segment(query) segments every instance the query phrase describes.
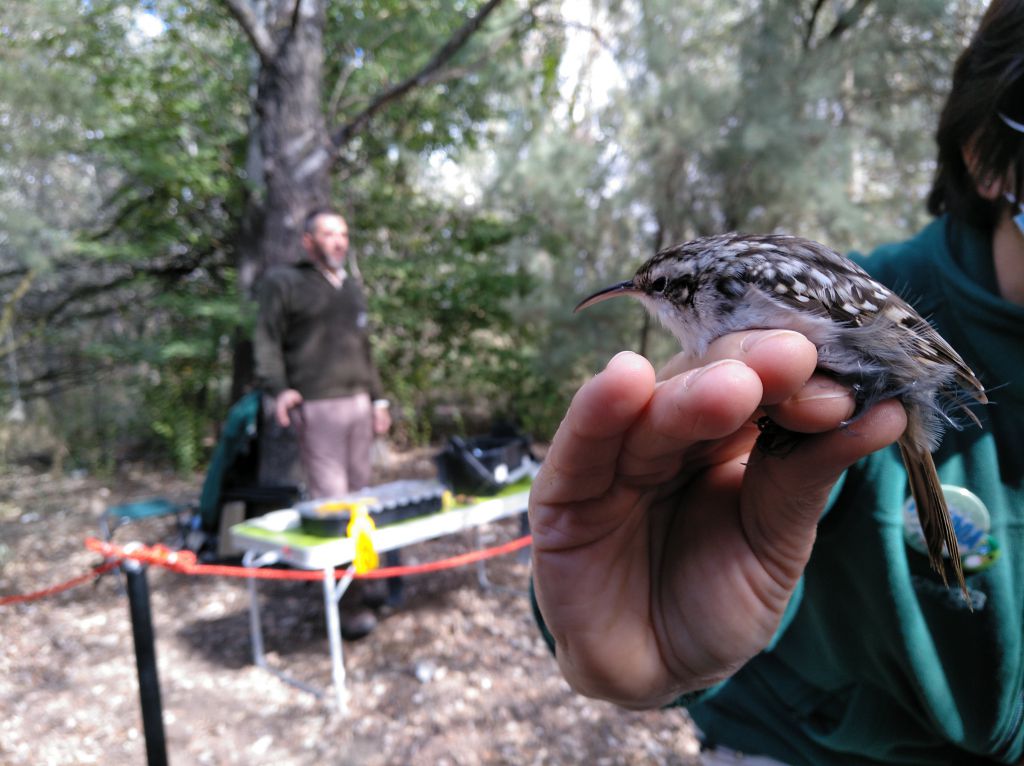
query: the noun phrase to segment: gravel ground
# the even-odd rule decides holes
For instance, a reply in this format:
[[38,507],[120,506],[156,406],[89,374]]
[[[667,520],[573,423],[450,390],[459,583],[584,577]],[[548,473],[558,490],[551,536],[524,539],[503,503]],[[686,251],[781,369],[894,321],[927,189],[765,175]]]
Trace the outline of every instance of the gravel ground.
[[[246,587],[243,580],[185,576],[151,567],[149,574],[168,755],[175,764],[700,764],[691,724],[683,711],[629,712],[573,694],[565,684],[534,626],[525,594],[530,565],[515,554],[488,563],[492,589],[480,589],[474,567],[406,578],[403,604],[383,611],[378,629],[366,639],[344,644],[351,710],[339,717],[327,702],[293,687],[251,664]],[[145,763],[145,755],[128,607],[115,575],[102,580],[27,604],[1,607],[0,698],[0,765]],[[59,477],[12,468],[0,477],[0,596],[34,591],[86,572],[98,559],[82,546],[106,505],[156,494],[183,499],[195,498],[200,482],[136,468],[106,482],[91,477]],[[266,646],[270,663],[315,686],[328,686],[330,670],[320,583],[275,582],[261,584]],[[465,551],[472,543],[468,534],[407,548],[402,563],[432,561]],[[170,539],[173,529],[165,519],[124,527],[116,539],[152,543]],[[518,535],[518,521],[508,520],[488,527],[484,541],[494,545]],[[416,456],[399,461],[394,475],[423,475],[424,461]]]

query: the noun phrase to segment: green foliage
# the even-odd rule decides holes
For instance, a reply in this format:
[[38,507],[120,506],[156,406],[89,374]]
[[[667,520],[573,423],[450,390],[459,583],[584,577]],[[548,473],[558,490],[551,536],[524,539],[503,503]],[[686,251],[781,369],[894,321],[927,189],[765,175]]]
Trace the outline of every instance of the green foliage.
[[[380,367],[410,443],[424,443],[448,428],[476,430],[497,416],[518,420],[541,438],[550,435],[574,389],[616,351],[629,346],[662,360],[675,348],[663,335],[648,333],[640,308],[625,301],[573,316],[574,303],[595,288],[623,279],[657,247],[693,236],[730,229],[795,231],[848,249],[908,235],[922,221],[921,201],[931,170],[931,133],[952,61],[978,16],[979,0],[788,2],[784,0],[594,2],[594,35],[547,4],[506,3],[444,73],[387,106],[337,158],[335,197],[352,218],[354,246],[370,295]],[[203,464],[216,426],[228,408],[233,341],[252,321],[237,289],[241,223],[248,199],[261,191],[246,171],[252,126],[252,51],[221,1],[151,0],[138,6],[113,0],[8,0],[0,25],[0,295],[8,296],[32,268],[32,290],[4,309],[14,318],[12,339],[0,339],[0,363],[16,353],[24,396],[48,399],[74,463],[110,467],[131,440],[189,470]],[[415,73],[479,4],[456,0],[349,0],[326,3],[324,112],[330,126],[345,125],[385,89]]]
[[203,467],[215,440],[216,429],[230,405],[231,342],[235,328],[252,323],[252,317],[241,309],[243,305],[231,291],[222,292],[217,286],[194,283],[188,296],[170,292],[155,297],[149,306],[159,321],[142,328],[130,338],[123,336],[115,342],[94,342],[85,351],[95,367],[129,371],[119,384],[137,395],[135,414],[138,420],[134,437],[149,445],[150,450],[169,460],[180,472],[189,473]]
[[[16,1],[25,16],[2,32],[8,37],[7,55],[17,66],[1,68],[6,83],[31,82],[3,92],[0,107],[5,119],[15,119],[6,156],[0,156],[0,177],[20,182],[6,185],[0,217],[18,223],[0,246],[5,265],[15,275],[22,264],[40,270],[39,289],[21,303],[16,326],[22,369],[36,377],[24,390],[29,395],[96,401],[95,417],[58,419],[54,426],[72,449],[72,462],[107,468],[119,447],[153,431],[181,470],[191,470],[203,462],[212,429],[229,404],[224,383],[231,370],[225,342],[239,322],[241,305],[234,293],[232,242],[246,192],[241,168],[248,120],[246,47],[215,15],[171,2],[148,3],[145,12],[163,20],[158,34],[144,34],[140,21],[143,10],[104,0],[84,4],[58,0],[39,4]],[[17,173],[16,161],[27,156],[40,170]],[[103,407],[107,400],[116,400],[120,409]]]
[[[210,425],[223,418],[223,406],[211,407],[211,399],[221,405],[220,397],[211,397],[208,385],[215,371],[205,364],[193,365],[180,358],[174,362],[162,365],[159,378],[144,390],[144,400],[151,428],[159,438],[177,470],[183,473],[195,472],[205,465],[211,440]],[[185,357],[191,362],[195,357]]]
[[[521,232],[518,224],[493,217],[448,210],[409,192],[404,206],[388,206],[371,190],[367,199],[360,200],[355,217],[360,264],[370,290],[375,330],[375,349],[386,389],[397,399],[408,441],[423,444],[431,438],[438,408],[443,406],[455,421],[485,421],[496,414],[512,418],[521,406],[528,376],[528,340],[509,308],[511,302],[528,294],[534,284],[530,277],[507,261],[503,248]],[[403,224],[380,215],[384,209],[403,213]]]
[[[602,121],[617,127],[614,137],[631,157],[629,198],[646,200],[653,224],[671,240],[730,229],[765,231],[784,229],[823,239],[840,248],[867,247],[908,233],[924,220],[921,196],[913,192],[928,181],[934,152],[930,137],[949,71],[980,4],[959,2],[793,3],[780,0],[746,0],[723,12],[719,4],[700,0],[682,3],[653,1],[622,9],[622,58],[631,77]],[[620,117],[624,110],[634,118],[627,123]]]
[[204,467],[215,439],[216,429],[230,406],[230,377],[233,333],[237,327],[251,323],[251,318],[241,312],[241,304],[232,293],[216,293],[208,297],[168,295],[162,301],[169,315],[177,317],[162,334],[153,339],[155,352],[142,353],[138,359],[157,373],[148,380],[143,390],[148,420],[180,472],[191,472]]
[[209,14],[172,3],[151,5],[165,25],[162,33],[150,39],[137,39],[139,32],[124,28],[123,6],[111,0],[91,3],[85,19],[95,33],[77,56],[76,64],[95,74],[96,96],[109,107],[92,149],[113,172],[115,187],[104,203],[113,224],[101,241],[109,246],[108,256],[133,260],[165,253],[210,258],[227,248],[242,209],[244,186],[241,182],[248,118],[246,50],[241,41]]
[[[422,445],[442,431],[486,428],[494,418],[517,421],[532,429],[543,420],[545,434],[551,417],[537,418],[538,404],[549,389],[550,377],[536,368],[545,341],[532,315],[519,309],[544,294],[517,254],[536,224],[504,206],[485,203],[473,178],[459,177],[478,152],[491,154],[496,141],[505,142],[507,126],[523,119],[524,112],[543,111],[557,98],[556,79],[562,36],[556,25],[539,32],[512,2],[460,56],[454,74],[422,86],[395,105],[345,151],[336,196],[350,213],[354,248],[367,283],[374,317],[375,348],[385,387],[396,402],[401,440]],[[463,1],[433,0],[427,4],[402,2],[331,4],[332,30],[344,30],[344,40],[329,42],[327,90],[342,82],[346,96],[333,104],[341,118],[357,110],[379,87],[398,82],[420,67],[471,11]]]
[[[89,418],[66,419],[64,435],[79,462],[103,465],[133,431],[152,457],[154,445],[185,471],[203,463],[215,425],[227,410],[232,340],[246,323],[233,269],[243,208],[253,189],[244,169],[251,121],[252,52],[222,3],[156,0],[137,7],[110,0],[47,0],[41,3],[14,0],[23,21],[0,30],[21,70],[4,69],[5,84],[21,85],[0,95],[0,112],[17,122],[15,143],[5,144],[0,173],[16,174],[26,158],[66,169],[61,181],[81,175],[80,190],[59,182],[60,201],[41,205],[35,176],[18,176],[17,203],[0,211],[18,240],[0,238],[5,258],[42,268],[38,291],[21,303],[15,326],[29,383],[22,387],[29,396],[97,402]],[[368,242],[367,274],[380,329],[379,349],[385,377],[407,411],[410,441],[429,438],[435,409],[454,402],[474,413],[494,405],[511,411],[526,379],[523,349],[504,300],[529,289],[524,273],[508,269],[502,253],[517,227],[487,211],[465,209],[457,201],[428,199],[416,185],[424,159],[439,152],[448,156],[492,138],[499,113],[509,105],[494,98],[508,83],[530,81],[532,71],[505,64],[497,52],[514,55],[532,25],[511,3],[435,82],[423,83],[376,118],[372,129],[344,148],[338,183],[360,213],[356,237]],[[403,2],[326,4],[324,110],[333,125],[344,124],[384,88],[414,73],[473,11],[464,2],[439,0],[426,5]],[[544,91],[551,94],[558,47],[545,46]]]
[[[696,236],[730,230],[762,231],[785,230],[821,239],[841,249],[869,249],[880,242],[908,236],[924,221],[923,199],[933,165],[931,136],[951,66],[983,4],[966,0],[919,3],[800,2],[749,0],[726,5],[710,0],[647,0],[641,3],[594,3],[598,40],[591,45],[600,66],[574,86],[568,108],[530,114],[524,123],[522,144],[511,140],[487,203],[507,207],[536,226],[517,246],[517,259],[545,285],[532,302],[537,334],[548,341],[537,353],[546,376],[566,399],[583,378],[621,348],[640,350],[659,361],[678,348],[664,333],[647,333],[639,306],[613,302],[574,318],[571,305],[594,289],[624,279],[658,248]],[[576,95],[594,87],[604,96],[590,101]]]

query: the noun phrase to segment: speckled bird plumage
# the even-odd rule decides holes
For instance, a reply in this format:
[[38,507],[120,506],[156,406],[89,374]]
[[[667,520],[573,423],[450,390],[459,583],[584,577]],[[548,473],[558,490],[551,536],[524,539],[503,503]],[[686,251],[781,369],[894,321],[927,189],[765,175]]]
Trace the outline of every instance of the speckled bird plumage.
[[818,349],[818,367],[853,388],[857,408],[849,424],[879,400],[899,397],[907,412],[908,425],[899,443],[929,550],[930,563],[945,578],[943,546],[951,553],[949,560],[966,598],[967,592],[953,529],[931,456],[946,425],[960,426],[959,415],[978,423],[967,404],[988,402],[983,386],[954,349],[907,303],[844,256],[814,241],[792,236],[728,234],[697,239],[659,252],[640,267],[632,279],[596,293],[579,304],[578,309],[617,295],[634,295],[677,337],[687,353],[700,359],[714,340],[728,333],[756,329],[789,329],[805,335]]

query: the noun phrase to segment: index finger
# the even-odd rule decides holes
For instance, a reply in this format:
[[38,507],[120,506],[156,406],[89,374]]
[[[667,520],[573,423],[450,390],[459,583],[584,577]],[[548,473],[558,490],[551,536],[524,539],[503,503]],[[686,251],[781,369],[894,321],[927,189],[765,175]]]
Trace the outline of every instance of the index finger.
[[756,371],[764,386],[763,403],[774,404],[782,401],[793,395],[814,373],[817,363],[817,350],[813,343],[801,334],[790,330],[768,329],[731,333],[720,337],[711,343],[706,352],[699,360],[682,354],[675,356],[658,374],[659,382],[694,368],[725,359],[739,360]]
[[[626,440],[622,468],[630,476],[660,477],[669,472],[681,453],[696,441],[723,438],[739,430],[759,406],[784,401],[795,394],[813,375],[817,361],[817,349],[801,334],[785,330],[765,330],[729,334],[714,341],[699,362],[702,366],[692,369],[696,361],[684,356],[677,356],[662,370],[659,389],[641,421]],[[678,373],[665,380],[666,373]]]
[[612,359],[603,371],[582,386],[574,397],[558,430],[532,487],[530,503],[557,504],[577,502],[601,496],[611,486],[624,435],[647,406],[655,387],[654,370],[646,359],[630,352],[622,352]]

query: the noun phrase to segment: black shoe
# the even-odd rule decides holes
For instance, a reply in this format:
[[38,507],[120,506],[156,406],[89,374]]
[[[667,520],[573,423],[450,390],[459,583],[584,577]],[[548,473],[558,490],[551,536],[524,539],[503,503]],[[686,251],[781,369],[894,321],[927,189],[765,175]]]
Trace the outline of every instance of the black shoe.
[[340,618],[341,633],[343,638],[350,641],[360,639],[371,633],[377,627],[377,619],[373,612],[368,609],[362,609],[349,613],[341,613]]
[[375,580],[361,583],[361,589],[360,598],[362,605],[370,609],[376,609],[385,605],[388,601],[388,580]]

